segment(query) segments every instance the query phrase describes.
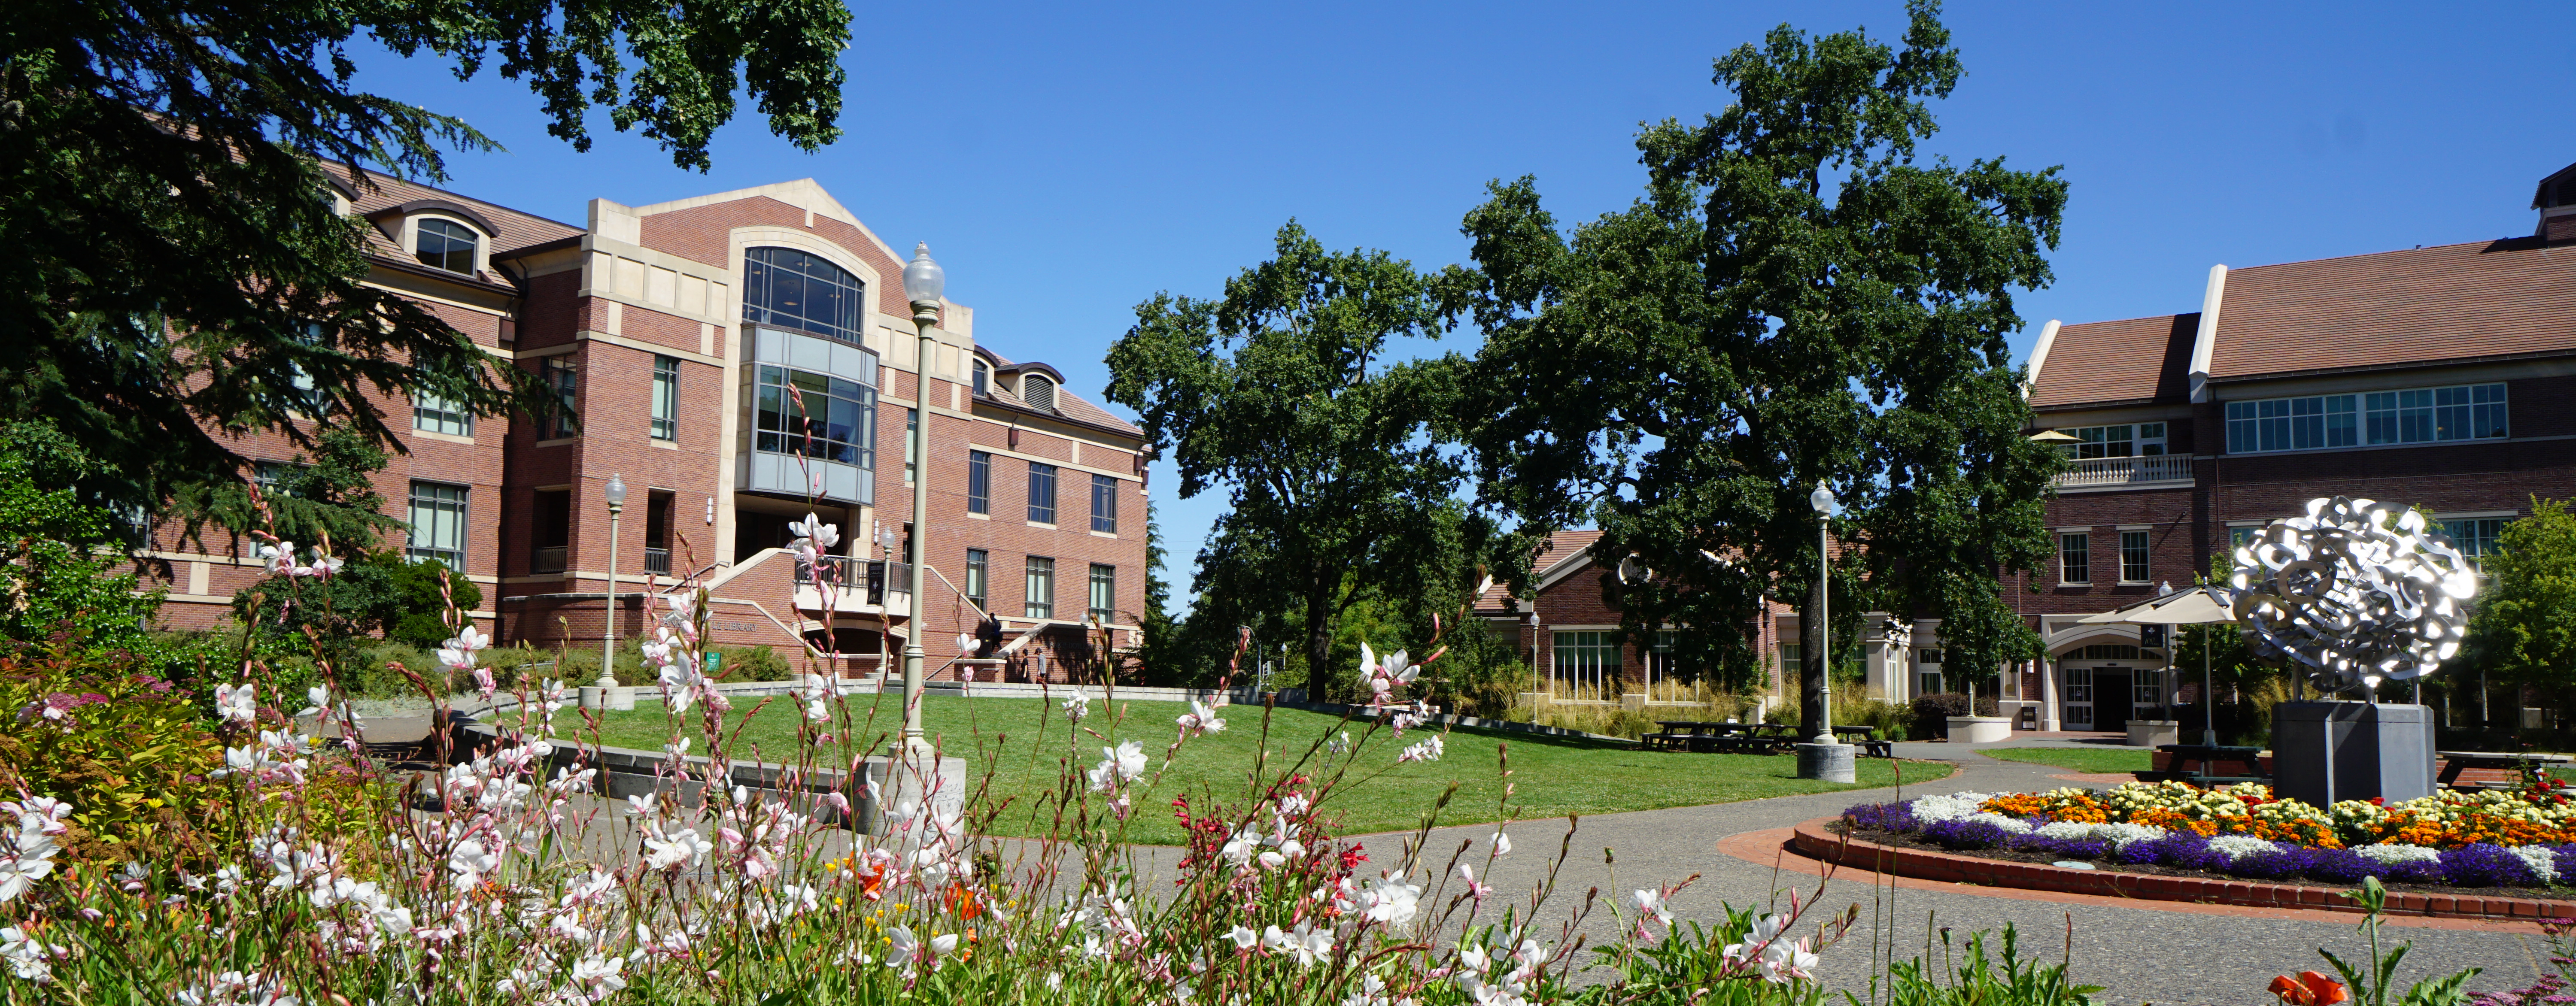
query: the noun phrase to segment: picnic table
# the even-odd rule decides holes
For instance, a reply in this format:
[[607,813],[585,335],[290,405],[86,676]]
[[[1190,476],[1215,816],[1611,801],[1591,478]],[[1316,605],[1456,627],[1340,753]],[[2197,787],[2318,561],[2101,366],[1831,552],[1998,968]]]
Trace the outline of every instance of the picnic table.
[[[1663,730],[1643,736],[1646,746],[1653,749],[1693,751],[1729,751],[1741,753],[1773,753],[1789,749],[1802,740],[1795,725],[1684,720],[1680,721],[1656,721]],[[1871,728],[1864,726],[1837,726],[1832,728],[1838,739],[1848,739],[1862,747],[1865,754],[1892,757],[1892,747],[1888,742],[1868,740]]]
[[[2166,775],[2192,781],[2202,785],[2248,782],[2269,782],[2269,776],[2262,773],[2259,757],[2264,748],[2249,746],[2168,744],[2158,745],[2156,749],[2172,754]],[[2216,762],[2242,762],[2252,770],[2252,774],[2224,776],[2212,773],[2211,768]],[[2185,763],[2193,764],[2192,771],[2184,772]]]
[[[2442,751],[2436,753],[2445,765],[2437,780],[2437,786],[2456,787],[2458,778],[2465,769],[2505,769],[2519,772],[2535,766],[2565,765],[2576,762],[2576,756],[2530,752],[2464,752]],[[2507,785],[2518,788],[2519,782]]]

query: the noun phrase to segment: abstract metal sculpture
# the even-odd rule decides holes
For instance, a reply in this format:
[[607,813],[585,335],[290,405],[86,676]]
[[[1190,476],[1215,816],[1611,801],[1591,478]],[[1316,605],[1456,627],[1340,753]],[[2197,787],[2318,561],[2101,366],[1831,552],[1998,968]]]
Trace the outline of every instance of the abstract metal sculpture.
[[2234,553],[2235,571],[2229,583],[2235,613],[2254,656],[2269,663],[2293,665],[2327,694],[2427,676],[2459,649],[2464,631],[2464,603],[2476,593],[2480,574],[2445,536],[2429,530],[2421,514],[2411,509],[2395,513],[2371,500],[2336,497],[2310,500],[2304,516],[2275,521]]

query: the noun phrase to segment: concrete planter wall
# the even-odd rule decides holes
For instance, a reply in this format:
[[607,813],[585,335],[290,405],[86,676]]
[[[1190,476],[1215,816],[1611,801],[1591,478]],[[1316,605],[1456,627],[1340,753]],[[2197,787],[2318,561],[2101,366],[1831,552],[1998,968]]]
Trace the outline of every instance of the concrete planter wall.
[[1990,743],[2008,740],[2012,730],[2012,720],[2006,717],[1955,716],[1947,718],[1948,738],[1953,743]]
[[2126,725],[2127,737],[2126,743],[2130,746],[2149,747],[2179,743],[2179,721],[2169,720],[2131,720]]

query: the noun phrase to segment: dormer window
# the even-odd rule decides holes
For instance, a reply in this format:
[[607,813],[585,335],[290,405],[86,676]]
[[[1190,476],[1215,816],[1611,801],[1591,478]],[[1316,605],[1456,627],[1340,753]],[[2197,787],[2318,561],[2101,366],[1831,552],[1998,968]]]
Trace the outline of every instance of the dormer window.
[[466,275],[473,275],[479,239],[475,232],[461,224],[437,218],[423,218],[418,221],[416,228],[415,253],[420,262],[444,270]]
[[1055,385],[1050,379],[1036,374],[1029,374],[1022,377],[1021,397],[1029,406],[1042,411],[1055,411]]
[[981,396],[989,393],[990,383],[990,366],[982,360],[977,360],[973,363],[972,376],[972,389],[976,395]]

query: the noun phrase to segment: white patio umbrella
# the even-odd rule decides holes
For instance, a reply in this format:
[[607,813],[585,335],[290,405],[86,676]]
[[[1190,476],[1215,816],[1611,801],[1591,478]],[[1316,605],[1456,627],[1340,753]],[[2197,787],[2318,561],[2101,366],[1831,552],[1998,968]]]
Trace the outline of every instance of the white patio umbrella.
[[[2183,625],[2228,623],[2238,621],[2226,598],[2213,587],[2200,586],[2184,591],[2172,592],[2118,609],[2081,619],[2079,624],[2150,624]],[[2204,745],[2215,746],[2214,713],[2215,707],[2208,648],[2204,646]]]

